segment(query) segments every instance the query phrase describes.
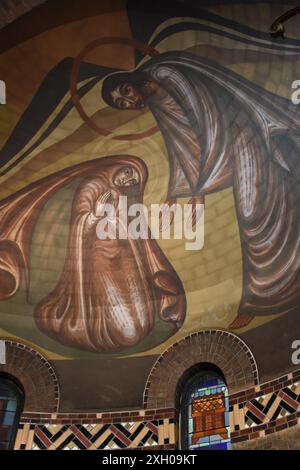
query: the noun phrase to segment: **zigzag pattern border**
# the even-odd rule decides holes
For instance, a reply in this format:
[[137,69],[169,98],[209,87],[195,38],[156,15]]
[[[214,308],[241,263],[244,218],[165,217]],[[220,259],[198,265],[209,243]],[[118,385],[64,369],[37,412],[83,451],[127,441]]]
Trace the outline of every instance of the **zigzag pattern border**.
[[[87,449],[91,450],[102,449],[110,450],[128,448],[175,448],[175,410],[170,408],[151,410],[144,410],[128,412],[87,414],[50,414],[24,413],[18,430],[15,448],[20,450],[49,449],[69,450],[74,449]],[[256,438],[300,424],[300,372],[296,372],[267,383],[228,397],[230,404],[229,410],[230,432],[232,443]]]
[[107,424],[25,424],[20,424],[15,446],[15,450],[109,450],[129,448],[149,447],[160,445],[169,445],[175,443],[174,423],[174,419],[165,419],[163,420]]

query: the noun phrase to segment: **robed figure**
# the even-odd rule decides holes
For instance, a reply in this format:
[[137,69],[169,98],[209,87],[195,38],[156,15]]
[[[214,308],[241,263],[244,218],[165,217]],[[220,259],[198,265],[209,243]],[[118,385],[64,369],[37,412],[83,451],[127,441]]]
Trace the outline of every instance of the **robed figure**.
[[233,329],[245,326],[256,316],[284,313],[299,308],[300,300],[300,144],[299,111],[290,101],[269,92],[216,63],[184,51],[162,53],[151,59],[131,73],[115,73],[107,77],[103,83],[102,96],[109,105],[119,109],[136,109],[147,106],[154,115],[167,147],[170,169],[168,201],[187,196],[202,200],[206,195],[233,186],[237,219],[239,225],[243,265],[243,290],[237,317],[229,327]]
[[33,183],[0,202],[0,301],[12,298],[17,293],[24,282],[28,295],[30,291],[30,250],[33,233],[38,219],[46,203],[57,191],[70,183],[79,181],[73,197],[67,249],[63,268],[55,288],[35,306],[34,315],[36,324],[42,332],[65,345],[88,351],[107,353],[119,352],[142,343],[151,334],[155,335],[156,344],[165,340],[180,328],[185,318],[186,300],[183,286],[177,274],[154,239],[149,236],[136,239],[127,234],[130,217],[123,228],[126,237],[98,237],[97,225],[104,219],[100,209],[110,205],[115,207],[116,215],[111,221],[119,227],[121,196],[127,197],[130,203],[142,204],[144,189],[147,179],[147,167],[139,158],[126,155],[115,155],[85,162],[55,173]]

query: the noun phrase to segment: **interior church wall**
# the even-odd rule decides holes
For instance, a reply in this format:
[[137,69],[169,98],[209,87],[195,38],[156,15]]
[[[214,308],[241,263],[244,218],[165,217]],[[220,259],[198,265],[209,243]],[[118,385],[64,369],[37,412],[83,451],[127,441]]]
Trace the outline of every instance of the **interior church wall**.
[[[155,402],[163,385],[148,382],[155,370],[158,382],[165,371],[156,369],[159,360],[174,371],[173,390],[182,372],[179,362],[192,364],[203,361],[206,353],[214,363],[231,347],[213,351],[213,332],[227,333],[243,360],[230,355],[227,381],[240,364],[242,380],[232,383],[231,395],[297,372],[299,364],[293,363],[293,343],[299,339],[299,163],[299,110],[291,100],[292,82],[299,77],[299,18],[290,19],[285,40],[269,36],[272,21],[295,4],[291,2],[256,2],[255,13],[250,2],[203,1],[199,10],[190,1],[183,11],[174,1],[155,12],[149,1],[71,2],[61,0],[42,3],[0,29],[0,79],[6,83],[6,103],[0,105],[0,340],[16,343],[36,352],[50,364],[60,386],[59,408],[45,413],[87,414],[96,412],[139,413],[145,409],[145,391],[150,390],[151,410],[162,410],[174,406]],[[152,205],[176,200],[181,207],[191,201],[204,202],[204,244],[199,250],[186,250],[186,237],[125,243],[101,241],[96,237],[96,224],[88,228],[97,203],[105,193],[126,195],[143,203],[150,213]],[[151,445],[174,445],[176,441],[176,417],[152,412],[149,428]],[[139,99],[132,108],[124,109],[114,96],[111,83],[122,84],[122,72],[131,86],[124,104]],[[34,430],[26,419],[16,446],[34,446]],[[83,417],[83,424],[109,424],[96,417]],[[266,434],[263,446],[275,445]],[[55,418],[48,416],[42,424],[50,425]],[[171,81],[164,74],[165,68],[173,73]],[[39,412],[37,405],[25,412]],[[285,438],[279,438],[278,445],[285,446]],[[56,400],[53,384],[50,397]],[[126,183],[128,167],[131,175]]]

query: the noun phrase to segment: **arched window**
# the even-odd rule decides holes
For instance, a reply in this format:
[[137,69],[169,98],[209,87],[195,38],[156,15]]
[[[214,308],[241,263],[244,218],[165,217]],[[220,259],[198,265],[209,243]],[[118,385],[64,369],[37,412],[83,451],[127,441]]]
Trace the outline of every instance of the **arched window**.
[[181,449],[199,450],[230,450],[229,406],[228,401],[228,391],[225,380],[221,372],[212,366],[212,368],[199,366],[197,371],[187,380],[183,386],[180,401],[180,413]]
[[20,386],[12,379],[8,376],[0,375],[0,450],[5,450],[13,448],[15,438],[18,426],[20,415],[22,411],[24,402],[24,394]]

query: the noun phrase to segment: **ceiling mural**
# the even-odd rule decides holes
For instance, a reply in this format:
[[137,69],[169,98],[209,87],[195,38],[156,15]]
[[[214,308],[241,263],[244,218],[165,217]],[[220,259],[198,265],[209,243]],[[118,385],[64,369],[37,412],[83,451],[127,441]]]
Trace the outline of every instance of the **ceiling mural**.
[[[294,3],[264,2],[257,4],[261,15],[254,14],[249,3],[201,1],[201,8],[169,6],[152,15],[147,2],[117,1],[114,8],[96,5],[85,14],[83,1],[72,12],[61,2],[61,17],[32,31],[24,27],[24,38],[17,40],[7,26],[0,33],[10,46],[0,54],[0,78],[6,81],[6,104],[0,107],[0,291],[0,337],[22,339],[54,361],[65,382],[64,407],[74,410],[81,394],[74,369],[99,376],[88,384],[96,387],[105,376],[106,383],[101,396],[95,394],[91,400],[100,409],[118,398],[123,406],[139,404],[145,381],[156,358],[172,344],[191,333],[210,328],[224,329],[238,334],[252,349],[264,377],[291,369],[290,347],[297,334],[297,318],[300,302],[299,157],[300,145],[299,108],[291,99],[293,81],[300,77],[300,41],[296,16],[286,27],[285,38],[270,36],[271,23]],[[139,218],[140,240],[132,236],[101,239],[97,231],[103,217],[102,208],[109,203],[116,209],[118,224],[127,234],[134,217],[122,221],[120,209],[123,196],[132,204],[143,204],[150,214],[154,203],[173,209],[166,228],[159,219],[159,236],[154,238],[149,218],[144,215]],[[175,230],[176,219],[185,205],[191,206],[190,224],[194,231],[200,218],[203,225],[202,243],[198,249],[187,250],[188,236],[176,237]],[[27,15],[42,15],[51,10],[51,2],[46,2]],[[118,383],[123,374],[131,378],[132,385]],[[16,20],[26,25],[26,17]],[[112,229],[115,223],[105,220]],[[171,237],[163,236],[170,229]],[[137,392],[131,394],[133,383]]]

